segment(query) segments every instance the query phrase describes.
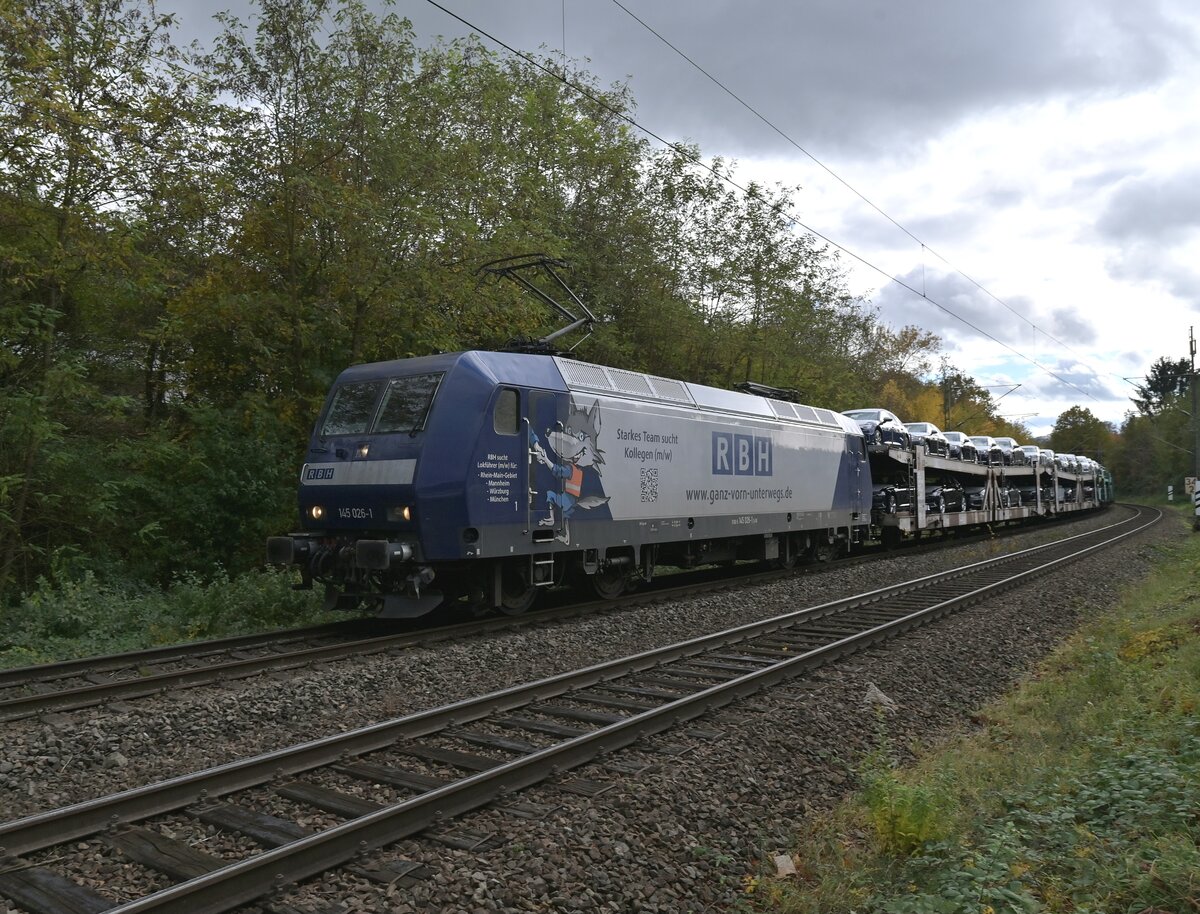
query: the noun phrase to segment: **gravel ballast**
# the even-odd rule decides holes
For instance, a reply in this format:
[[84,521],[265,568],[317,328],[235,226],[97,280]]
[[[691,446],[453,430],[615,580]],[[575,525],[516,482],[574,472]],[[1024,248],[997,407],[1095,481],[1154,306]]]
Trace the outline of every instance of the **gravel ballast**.
[[[455,827],[504,836],[501,848],[465,851],[411,841],[371,856],[374,861],[403,857],[429,866],[434,876],[406,886],[382,886],[343,871],[296,890],[287,900],[298,905],[335,900],[349,911],[665,911],[721,909],[742,894],[741,880],[766,855],[783,848],[798,820],[829,805],[849,786],[856,761],[879,741],[880,720],[895,745],[923,744],[941,732],[967,725],[979,704],[1000,693],[1075,627],[1081,616],[1110,605],[1121,588],[1145,574],[1160,543],[1191,534],[1172,516],[1156,528],[1018,590],[772,692],[705,716],[691,727],[721,735],[664,734],[628,752],[658,766],[635,776],[615,774],[598,763],[570,775],[615,781],[613,789],[590,800],[545,785],[520,797],[555,810],[535,821],[488,809],[455,823]],[[386,656],[346,661],[284,677],[261,677],[221,689],[201,688],[128,706],[58,714],[52,721],[7,723],[0,750],[0,802],[8,819],[88,798],[666,644],[1063,536],[1062,526],[934,554],[894,558],[786,581]],[[883,716],[864,699],[873,684],[896,706]],[[1072,524],[1073,531],[1111,523],[1118,510]],[[687,751],[666,757],[652,748],[669,744]]]

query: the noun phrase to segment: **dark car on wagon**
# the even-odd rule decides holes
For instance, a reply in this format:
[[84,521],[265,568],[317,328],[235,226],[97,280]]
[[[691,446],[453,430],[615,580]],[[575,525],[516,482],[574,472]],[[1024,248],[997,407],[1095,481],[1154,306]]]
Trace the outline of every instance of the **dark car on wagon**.
[[1005,465],[1026,465],[1027,461],[1027,457],[1015,439],[1011,437],[998,437],[994,439],[1001,448]]
[[949,445],[949,458],[972,462],[977,462],[977,450],[975,445],[965,433],[958,431],[947,431],[944,435]]
[[990,436],[971,436],[971,440],[976,446],[979,456],[979,462],[992,466],[1000,466],[1005,463],[1003,451],[995,439]]
[[905,427],[910,433],[914,447],[923,447],[926,454],[949,457],[949,443],[944,435],[938,427],[932,423],[918,422],[916,423],[907,423]]
[[874,485],[873,492],[872,509],[883,514],[894,514],[898,512],[910,512],[914,506],[916,495],[916,489],[904,483],[883,483]]
[[953,479],[948,479],[927,486],[925,499],[928,510],[941,514],[949,512],[960,512],[966,510],[966,499],[964,491],[960,483]]
[[868,445],[888,445],[905,449],[910,447],[910,435],[903,422],[891,411],[880,408],[845,410],[844,415],[854,420],[859,426]]
[[971,485],[964,488],[964,494],[966,502],[967,510],[982,510],[984,505],[986,486],[982,485]]

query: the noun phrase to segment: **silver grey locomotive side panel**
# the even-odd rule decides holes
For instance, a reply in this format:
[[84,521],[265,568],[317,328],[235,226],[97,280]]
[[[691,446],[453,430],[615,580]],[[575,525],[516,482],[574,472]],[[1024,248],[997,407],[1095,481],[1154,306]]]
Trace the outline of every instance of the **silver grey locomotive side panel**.
[[832,517],[844,525],[861,505],[864,490],[869,501],[870,479],[864,462],[860,481],[851,493],[838,479],[846,470],[848,437],[862,437],[856,425],[852,430],[826,410],[556,358],[570,393],[572,410],[582,410],[595,417],[596,443],[603,457],[598,469],[613,520],[653,520],[674,517],[724,519],[732,534],[761,514]]

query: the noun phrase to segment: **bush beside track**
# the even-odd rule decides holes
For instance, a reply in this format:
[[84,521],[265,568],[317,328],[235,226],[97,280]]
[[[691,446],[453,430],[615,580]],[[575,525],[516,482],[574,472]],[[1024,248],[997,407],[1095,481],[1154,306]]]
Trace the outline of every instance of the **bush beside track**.
[[0,639],[0,669],[217,637],[312,624],[345,617],[320,610],[321,598],[313,591],[294,591],[290,575],[266,571],[250,572],[233,577],[222,574],[208,581],[184,575],[166,590],[101,582],[89,573],[77,581],[54,585],[44,582],[8,612]]

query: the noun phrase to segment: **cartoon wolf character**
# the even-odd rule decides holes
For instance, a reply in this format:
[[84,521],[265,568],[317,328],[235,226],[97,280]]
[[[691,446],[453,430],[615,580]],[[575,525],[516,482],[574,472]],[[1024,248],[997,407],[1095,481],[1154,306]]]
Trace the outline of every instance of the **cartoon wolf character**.
[[539,520],[539,526],[547,527],[555,524],[554,506],[557,506],[561,515],[563,531],[555,538],[568,546],[570,542],[569,519],[577,509],[592,510],[609,502],[609,496],[591,494],[583,495],[585,471],[599,478],[604,459],[597,442],[601,426],[601,418],[598,400],[589,408],[579,408],[572,397],[566,422],[560,430],[547,430],[546,437],[553,456],[534,435],[533,450],[537,460],[549,469],[556,478],[564,480],[561,491],[548,491],[546,495],[547,516]]

